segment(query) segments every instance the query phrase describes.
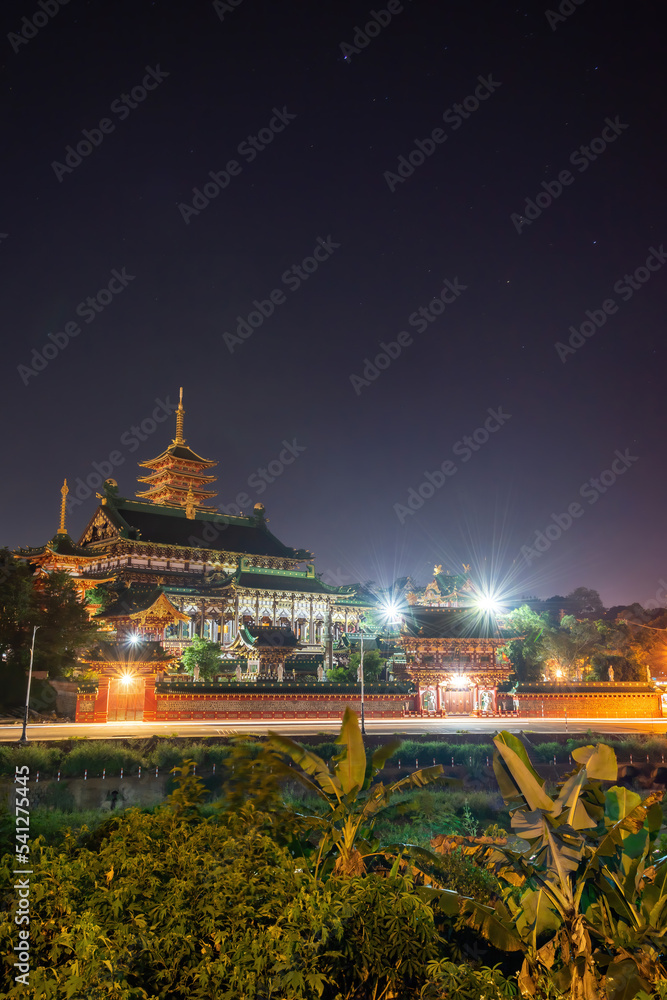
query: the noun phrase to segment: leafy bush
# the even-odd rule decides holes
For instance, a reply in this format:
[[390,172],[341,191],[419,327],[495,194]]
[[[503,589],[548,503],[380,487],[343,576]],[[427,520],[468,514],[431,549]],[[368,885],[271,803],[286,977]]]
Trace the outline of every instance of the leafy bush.
[[[369,985],[377,994],[416,998],[422,986],[435,985],[442,976],[443,945],[430,903],[408,878],[394,875],[317,881],[307,872],[298,870],[290,853],[276,842],[272,817],[247,807],[241,814],[226,813],[205,820],[197,805],[202,791],[193,778],[182,781],[170,804],[149,814],[133,810],[106,820],[93,835],[67,833],[58,847],[33,842],[31,860],[37,890],[31,898],[31,994],[47,1000],[64,1000],[73,996],[126,1000],[162,996],[186,1000],[273,996],[301,1000],[365,995]],[[9,954],[16,938],[10,888],[5,894],[0,930],[0,949]],[[0,884],[12,886],[13,856],[7,855],[0,866]],[[26,996],[24,985],[15,982],[3,996],[14,998]]]
[[528,748],[529,757],[533,758],[534,762],[545,763],[553,763],[554,756],[558,762],[563,762],[567,757],[568,751],[563,745],[554,741],[552,742],[540,743]]
[[62,751],[58,748],[42,743],[29,743],[24,746],[8,746],[4,745],[0,747],[0,772],[3,777],[14,777],[16,767],[27,765],[30,769],[30,781],[34,780],[38,771],[42,775],[56,774],[62,758]]
[[86,740],[77,743],[63,759],[61,768],[63,776],[82,777],[86,769],[89,778],[101,776],[104,768],[111,775],[119,774],[122,766],[126,773],[132,771],[136,772],[139,766],[147,767],[146,754],[140,749],[132,747],[125,747],[117,741],[90,741]]

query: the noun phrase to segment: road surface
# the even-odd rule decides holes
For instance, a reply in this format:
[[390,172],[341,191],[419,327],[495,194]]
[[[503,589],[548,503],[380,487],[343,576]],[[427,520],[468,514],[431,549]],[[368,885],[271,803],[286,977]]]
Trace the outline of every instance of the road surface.
[[[153,735],[186,737],[223,736],[250,734],[264,734],[269,730],[281,731],[292,736],[338,732],[341,724],[336,720],[243,720],[87,723],[33,723],[28,726],[28,741],[70,740],[74,737],[96,739],[145,738]],[[667,734],[667,719],[599,719],[595,718],[574,720],[533,718],[494,718],[450,717],[445,719],[410,718],[366,721],[366,732],[371,735],[402,734],[409,736],[430,734],[448,736],[458,733],[493,734],[502,729],[516,732],[521,730],[547,734],[579,734],[591,730],[596,733],[609,735],[632,734]],[[21,734],[21,722],[0,724],[0,742],[17,742]]]

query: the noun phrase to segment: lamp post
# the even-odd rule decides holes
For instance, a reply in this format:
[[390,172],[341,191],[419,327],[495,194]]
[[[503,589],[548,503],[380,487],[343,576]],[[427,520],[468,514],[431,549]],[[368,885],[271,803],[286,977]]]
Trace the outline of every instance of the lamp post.
[[34,626],[32,639],[30,659],[29,672],[26,698],[22,734],[19,743],[24,744],[28,742],[27,737],[27,727],[29,707],[29,703],[33,665],[35,640],[36,632],[40,626]]
[[361,694],[361,731],[362,735],[365,735],[365,722],[364,699],[364,677],[363,654],[363,630],[360,630],[360,672]]

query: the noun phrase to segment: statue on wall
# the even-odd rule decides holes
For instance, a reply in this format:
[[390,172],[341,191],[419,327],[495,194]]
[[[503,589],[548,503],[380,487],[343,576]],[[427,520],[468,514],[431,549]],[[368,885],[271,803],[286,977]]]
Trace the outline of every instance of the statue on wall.
[[277,669],[277,678],[278,682],[282,683],[284,679],[284,674],[285,670],[283,662],[279,662]]
[[237,665],[235,669],[235,677],[237,682],[241,682],[241,666]]
[[610,665],[608,669],[608,679],[610,683],[614,682],[614,671],[613,666]]

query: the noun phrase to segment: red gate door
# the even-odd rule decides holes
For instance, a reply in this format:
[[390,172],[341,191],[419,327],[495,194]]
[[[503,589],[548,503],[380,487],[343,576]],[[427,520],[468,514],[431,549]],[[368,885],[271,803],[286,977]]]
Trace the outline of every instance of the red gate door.
[[472,692],[469,688],[465,690],[448,690],[444,692],[444,704],[447,714],[454,715],[468,715],[472,713]]
[[143,715],[145,691],[145,679],[141,677],[134,677],[128,682],[123,678],[110,678],[108,709],[108,721],[143,721]]

